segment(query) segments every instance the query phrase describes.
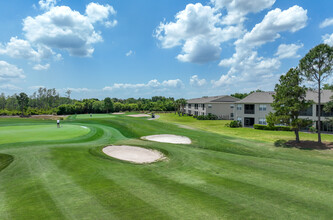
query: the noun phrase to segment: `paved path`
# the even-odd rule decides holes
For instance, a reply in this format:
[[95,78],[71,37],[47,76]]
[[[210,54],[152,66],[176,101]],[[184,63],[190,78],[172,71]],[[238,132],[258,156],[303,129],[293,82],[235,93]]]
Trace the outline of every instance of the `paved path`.
[[155,118],[150,118],[147,120],[155,120],[161,117],[159,115],[155,115]]

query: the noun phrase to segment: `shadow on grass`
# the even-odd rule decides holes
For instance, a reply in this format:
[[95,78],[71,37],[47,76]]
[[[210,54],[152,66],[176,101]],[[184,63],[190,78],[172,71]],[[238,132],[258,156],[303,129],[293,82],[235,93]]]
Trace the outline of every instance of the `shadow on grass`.
[[297,148],[303,150],[328,150],[332,149],[333,151],[333,143],[329,142],[317,143],[319,142],[313,141],[300,141],[298,144],[296,141],[290,140],[289,141],[285,140],[278,140],[274,142],[275,147],[290,148]]

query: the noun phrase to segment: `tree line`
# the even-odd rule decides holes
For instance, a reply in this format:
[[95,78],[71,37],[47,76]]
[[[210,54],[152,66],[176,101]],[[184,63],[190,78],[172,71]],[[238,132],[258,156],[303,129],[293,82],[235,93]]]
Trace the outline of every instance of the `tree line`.
[[179,111],[186,103],[186,99],[180,99],[176,100],[171,97],[167,98],[162,96],[155,96],[149,99],[145,98],[141,98],[135,99],[136,98],[121,99],[108,97],[102,100],[95,98],[79,100],[72,99],[70,90],[66,91],[66,96],[64,97],[60,96],[56,89],[39,88],[36,92],[29,96],[25,93],[16,94],[7,96],[3,93],[0,96],[0,115],[28,115],[51,114],[65,115],[70,114],[99,113],[107,113],[129,111],[162,111],[166,112],[175,111]]

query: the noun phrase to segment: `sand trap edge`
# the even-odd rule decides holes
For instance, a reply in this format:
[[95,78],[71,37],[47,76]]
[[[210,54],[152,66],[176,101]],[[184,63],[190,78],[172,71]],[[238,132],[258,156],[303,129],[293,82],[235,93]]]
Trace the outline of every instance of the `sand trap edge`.
[[[154,135],[144,136],[139,139],[150,141],[162,143],[177,144],[183,144],[187,145],[192,144],[192,140],[189,138],[185,136],[176,135],[170,134],[161,134],[157,135]],[[175,138],[180,138],[184,140],[182,141],[178,141],[176,140],[170,141],[156,140],[155,138],[172,138],[170,139]]]
[[[123,161],[135,164],[149,164],[159,162],[165,160],[167,160],[167,157],[161,152],[157,150],[149,149],[137,146],[119,145],[111,145],[103,148],[102,151],[104,154],[112,158]],[[140,162],[137,158],[135,159],[126,157],[126,153],[129,153],[130,150],[134,151],[134,154],[139,152],[142,153],[148,153],[151,157],[153,153],[154,154],[154,158],[149,160],[147,159],[143,161],[141,157],[145,155],[141,155]],[[123,154],[119,156],[119,154],[121,150],[123,150]],[[110,150],[114,150],[111,153]],[[129,157],[133,156],[135,155],[131,155]],[[119,149],[122,148],[124,149]]]

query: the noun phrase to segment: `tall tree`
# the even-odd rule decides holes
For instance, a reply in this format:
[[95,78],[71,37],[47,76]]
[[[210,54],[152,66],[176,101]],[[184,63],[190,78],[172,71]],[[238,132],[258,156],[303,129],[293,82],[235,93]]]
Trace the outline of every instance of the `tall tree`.
[[310,105],[311,103],[305,100],[306,92],[307,90],[305,86],[301,86],[302,78],[300,77],[300,73],[298,69],[291,68],[286,75],[282,75],[279,80],[280,84],[276,84],[275,89],[276,94],[273,96],[274,100],[272,106],[275,111],[275,115],[277,116],[279,120],[291,126],[295,133],[296,138],[296,142],[300,142],[299,135],[299,131],[302,126],[308,125],[309,121],[303,119],[299,119],[299,115],[302,110],[306,110]]
[[18,102],[19,107],[21,111],[22,117],[24,114],[24,110],[26,110],[26,107],[27,109],[29,103],[29,99],[28,95],[22,92],[21,94],[20,92],[20,94],[16,96],[16,98]]
[[322,84],[332,72],[333,60],[333,48],[326,44],[319,44],[319,45],[310,50],[305,56],[305,57],[300,60],[299,67],[302,73],[308,81],[314,82],[317,84],[316,89],[318,93],[318,127],[318,142],[321,143],[321,111],[322,113],[321,104],[321,96]]
[[115,111],[114,110],[114,108],[113,103],[111,99],[111,98],[108,97],[104,99],[104,106],[107,113]]

